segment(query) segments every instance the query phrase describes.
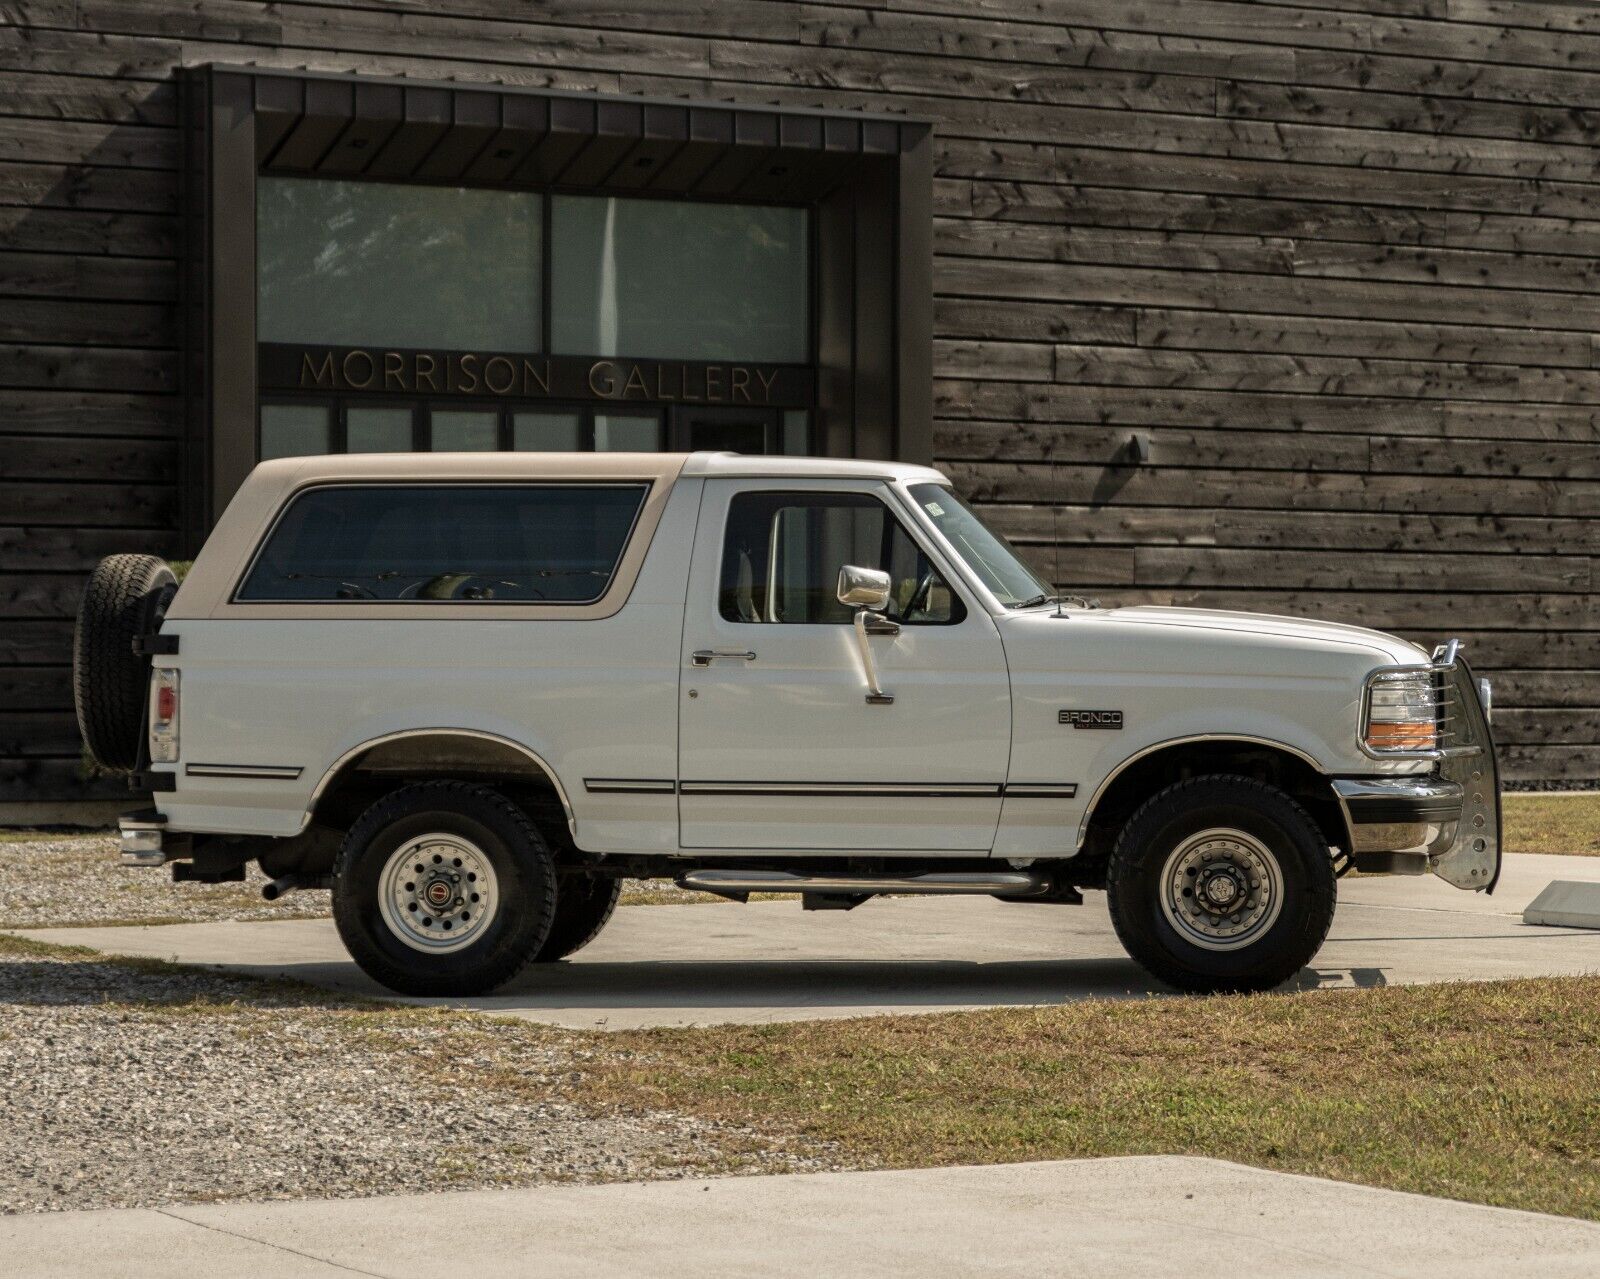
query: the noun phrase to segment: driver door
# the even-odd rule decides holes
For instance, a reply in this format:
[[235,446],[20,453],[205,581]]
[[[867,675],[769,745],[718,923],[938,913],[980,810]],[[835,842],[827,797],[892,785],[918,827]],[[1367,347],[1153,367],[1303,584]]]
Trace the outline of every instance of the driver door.
[[[837,851],[914,850],[984,855],[993,847],[1008,759],[1011,711],[1009,681],[999,634],[989,613],[963,597],[937,551],[909,529],[887,484],[854,481],[713,479],[706,482],[694,549],[680,669],[680,837],[683,848]],[[847,564],[887,571],[893,584],[886,615],[899,632],[868,637],[888,703],[870,703],[850,610],[835,597],[839,570]]]

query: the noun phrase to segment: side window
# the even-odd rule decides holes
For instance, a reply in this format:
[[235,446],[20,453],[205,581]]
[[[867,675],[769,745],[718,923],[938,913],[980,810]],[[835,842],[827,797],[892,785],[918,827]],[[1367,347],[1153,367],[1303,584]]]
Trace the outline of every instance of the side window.
[[838,570],[847,564],[887,571],[891,578],[891,599],[886,612],[904,624],[952,624],[965,618],[965,606],[881,500],[866,494],[807,492],[752,492],[735,495],[729,504],[719,592],[719,610],[725,620],[744,623],[847,624],[853,612],[836,600]]
[[355,485],[315,487],[297,495],[273,529],[234,597],[241,602],[497,602],[590,603],[602,597],[609,585],[648,490],[647,484],[597,485]]

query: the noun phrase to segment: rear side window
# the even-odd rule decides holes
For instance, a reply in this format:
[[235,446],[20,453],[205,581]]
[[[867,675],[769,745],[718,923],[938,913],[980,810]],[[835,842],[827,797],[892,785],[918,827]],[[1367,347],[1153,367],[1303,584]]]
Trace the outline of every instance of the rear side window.
[[296,497],[273,529],[235,596],[239,602],[489,602],[590,603],[607,590],[649,488],[646,484],[611,485],[393,485],[331,486],[310,489]]

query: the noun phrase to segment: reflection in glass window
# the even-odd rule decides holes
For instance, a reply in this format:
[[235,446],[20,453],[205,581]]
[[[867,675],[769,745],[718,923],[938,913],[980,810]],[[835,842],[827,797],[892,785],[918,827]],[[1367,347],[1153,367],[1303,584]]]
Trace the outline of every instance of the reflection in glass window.
[[540,349],[542,199],[536,193],[264,176],[257,183],[258,333],[262,342],[480,350],[534,351]]
[[453,410],[434,410],[431,414],[431,449],[436,452],[475,451],[495,451],[498,447],[498,413],[493,411]]
[[552,200],[552,343],[556,353],[649,358],[804,363],[809,350],[809,265],[807,212],[797,208],[558,195]]
[[346,413],[346,450],[351,453],[409,452],[413,447],[413,414],[410,408],[382,407],[350,407]]
[[594,416],[594,447],[596,451],[660,451],[660,419],[658,414],[598,414]]
[[327,454],[331,447],[331,409],[322,405],[264,404],[261,408],[260,439],[260,461],[282,457]]
[[723,557],[719,607],[725,620],[750,623],[845,624],[854,612],[836,599],[839,570],[846,565],[887,571],[891,580],[891,598],[884,612],[904,624],[950,624],[964,618],[966,608],[899,522],[878,499],[866,494],[838,493],[756,492],[735,495],[730,502]]
[[589,602],[603,595],[619,561],[648,486],[643,484],[612,485],[424,486],[330,486],[308,490],[293,500],[237,593],[239,601]]
[[577,412],[529,412],[516,412],[512,417],[512,448],[519,451],[577,451],[583,447],[581,415]]

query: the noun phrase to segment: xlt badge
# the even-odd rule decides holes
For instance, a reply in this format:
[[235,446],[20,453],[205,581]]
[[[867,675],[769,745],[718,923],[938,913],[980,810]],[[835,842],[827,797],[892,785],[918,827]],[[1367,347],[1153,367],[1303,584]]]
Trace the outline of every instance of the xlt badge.
[[1060,709],[1058,722],[1064,725],[1070,724],[1074,729],[1101,729],[1120,730],[1123,726],[1123,712],[1119,710],[1094,710]]

